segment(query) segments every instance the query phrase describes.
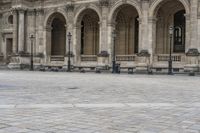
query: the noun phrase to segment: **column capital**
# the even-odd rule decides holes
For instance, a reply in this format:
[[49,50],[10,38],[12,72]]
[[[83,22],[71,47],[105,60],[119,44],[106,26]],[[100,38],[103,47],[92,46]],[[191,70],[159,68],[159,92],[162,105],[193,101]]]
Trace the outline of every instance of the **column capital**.
[[140,23],[138,24],[142,24],[142,18],[137,18],[137,21]]
[[12,8],[11,10],[11,14],[16,15],[17,13],[17,9],[16,8]]
[[149,17],[148,20],[149,23],[155,23],[159,20],[155,17]]
[[44,9],[42,8],[36,8],[36,15],[40,15],[38,14],[43,15],[44,13]]
[[20,7],[22,8],[16,8],[17,11],[21,14],[26,13],[24,12],[28,9],[26,8],[24,8]]
[[31,16],[35,15],[36,13],[36,9],[30,9],[28,10],[27,11],[28,15]]
[[117,23],[115,22],[112,22],[108,23],[108,26],[115,27]]
[[49,25],[48,24],[45,28],[45,30],[50,32],[53,28]]
[[186,20],[190,20],[190,14],[184,14],[184,15],[186,19]]

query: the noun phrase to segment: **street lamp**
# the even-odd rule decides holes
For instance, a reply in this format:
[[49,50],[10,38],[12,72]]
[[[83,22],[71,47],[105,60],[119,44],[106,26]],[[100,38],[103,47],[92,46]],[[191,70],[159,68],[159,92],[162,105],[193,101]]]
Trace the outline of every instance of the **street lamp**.
[[173,33],[174,31],[173,26],[170,26],[169,28],[170,42],[170,50],[168,63],[169,67],[168,68],[168,74],[171,75],[173,74],[172,68],[173,70],[172,65],[172,43]]
[[68,36],[68,72],[71,72],[71,59],[70,61],[71,57],[70,46],[72,34],[69,32],[67,36]]
[[31,44],[31,49],[30,62],[30,71],[33,71],[34,70],[33,65],[33,43],[35,38],[33,34],[31,34],[29,38],[30,38]]
[[112,68],[112,73],[116,73],[116,58],[115,47],[116,43],[115,45],[116,39],[116,31],[114,30],[112,34],[113,40],[113,55]]

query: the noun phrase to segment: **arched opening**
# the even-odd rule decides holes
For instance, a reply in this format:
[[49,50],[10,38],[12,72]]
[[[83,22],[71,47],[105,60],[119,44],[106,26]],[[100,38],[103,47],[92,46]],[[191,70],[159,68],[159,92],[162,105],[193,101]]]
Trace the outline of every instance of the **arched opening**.
[[51,58],[51,61],[64,61],[64,57],[66,53],[66,21],[64,16],[60,13],[56,12],[57,13],[53,13],[48,19],[47,24],[47,34],[46,38],[47,42],[47,56],[48,54]]
[[170,0],[166,1],[163,1],[159,6],[156,11],[157,22],[156,25],[156,40],[155,53],[158,54],[169,54],[170,50],[169,28],[171,26],[175,27],[174,28],[173,44],[172,49],[171,51],[174,53],[185,53],[185,49],[186,29],[185,9],[183,5],[180,1],[176,0]]
[[65,21],[63,17],[58,17],[54,18],[51,25],[52,29],[51,35],[52,35],[51,41],[52,41],[51,51],[51,55],[63,55],[63,56],[65,55],[66,41],[66,34],[65,25]]
[[116,38],[115,51],[117,55],[132,55],[138,53],[139,35],[139,27],[138,16],[139,16],[137,11],[136,8],[130,5],[123,5],[119,7],[115,14],[115,18],[114,18],[116,25],[115,24]]
[[81,48],[80,49],[80,54],[83,55],[97,55],[99,52],[99,17],[97,13],[94,10],[90,9],[85,9],[81,14],[79,18],[79,24],[81,25],[80,44]]

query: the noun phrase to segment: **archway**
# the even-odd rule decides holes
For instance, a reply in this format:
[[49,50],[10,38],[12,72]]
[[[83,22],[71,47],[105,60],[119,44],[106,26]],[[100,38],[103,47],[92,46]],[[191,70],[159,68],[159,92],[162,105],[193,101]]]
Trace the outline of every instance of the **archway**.
[[160,5],[156,8],[155,13],[156,19],[157,17],[156,30],[156,40],[155,53],[158,54],[169,54],[170,50],[169,29],[170,26],[173,26],[174,28],[173,44],[172,51],[174,53],[185,53],[185,49],[186,31],[186,22],[185,15],[186,11],[184,5],[178,0],[167,0],[169,1],[164,1],[160,3]]
[[99,52],[99,22],[100,20],[98,14],[92,9],[86,9],[79,15],[77,24],[80,25],[80,32],[79,36],[80,42],[80,55],[97,55]]
[[118,8],[115,12],[113,18],[115,23],[116,39],[115,50],[117,55],[132,55],[138,53],[139,37],[139,26],[138,17],[139,15],[135,7],[131,6],[133,5],[124,4],[119,7]]
[[64,60],[64,57],[66,53],[66,21],[64,16],[60,13],[56,12],[57,13],[53,13],[48,19],[47,24],[48,31],[47,29],[47,46],[48,52],[46,53],[52,57],[56,56],[58,57],[62,57],[62,60]]

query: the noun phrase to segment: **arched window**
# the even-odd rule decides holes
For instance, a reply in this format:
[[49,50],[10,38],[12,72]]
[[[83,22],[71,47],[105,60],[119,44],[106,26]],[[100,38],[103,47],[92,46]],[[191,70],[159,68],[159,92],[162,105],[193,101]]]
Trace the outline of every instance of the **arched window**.
[[116,12],[116,16],[115,20],[116,24],[116,36],[117,34],[116,41],[116,45],[115,50],[117,55],[132,55],[138,53],[139,32],[139,30],[138,13],[136,9],[136,8],[130,5],[122,5]]
[[80,37],[80,54],[83,55],[97,55],[99,52],[99,17],[97,13],[93,10],[91,9],[87,9],[81,13],[79,17],[79,23],[81,27],[80,32],[81,32]]
[[174,52],[184,52],[185,50],[185,18],[184,13],[185,15],[185,10],[180,10],[182,11],[177,11],[179,12],[175,13],[174,18]]

